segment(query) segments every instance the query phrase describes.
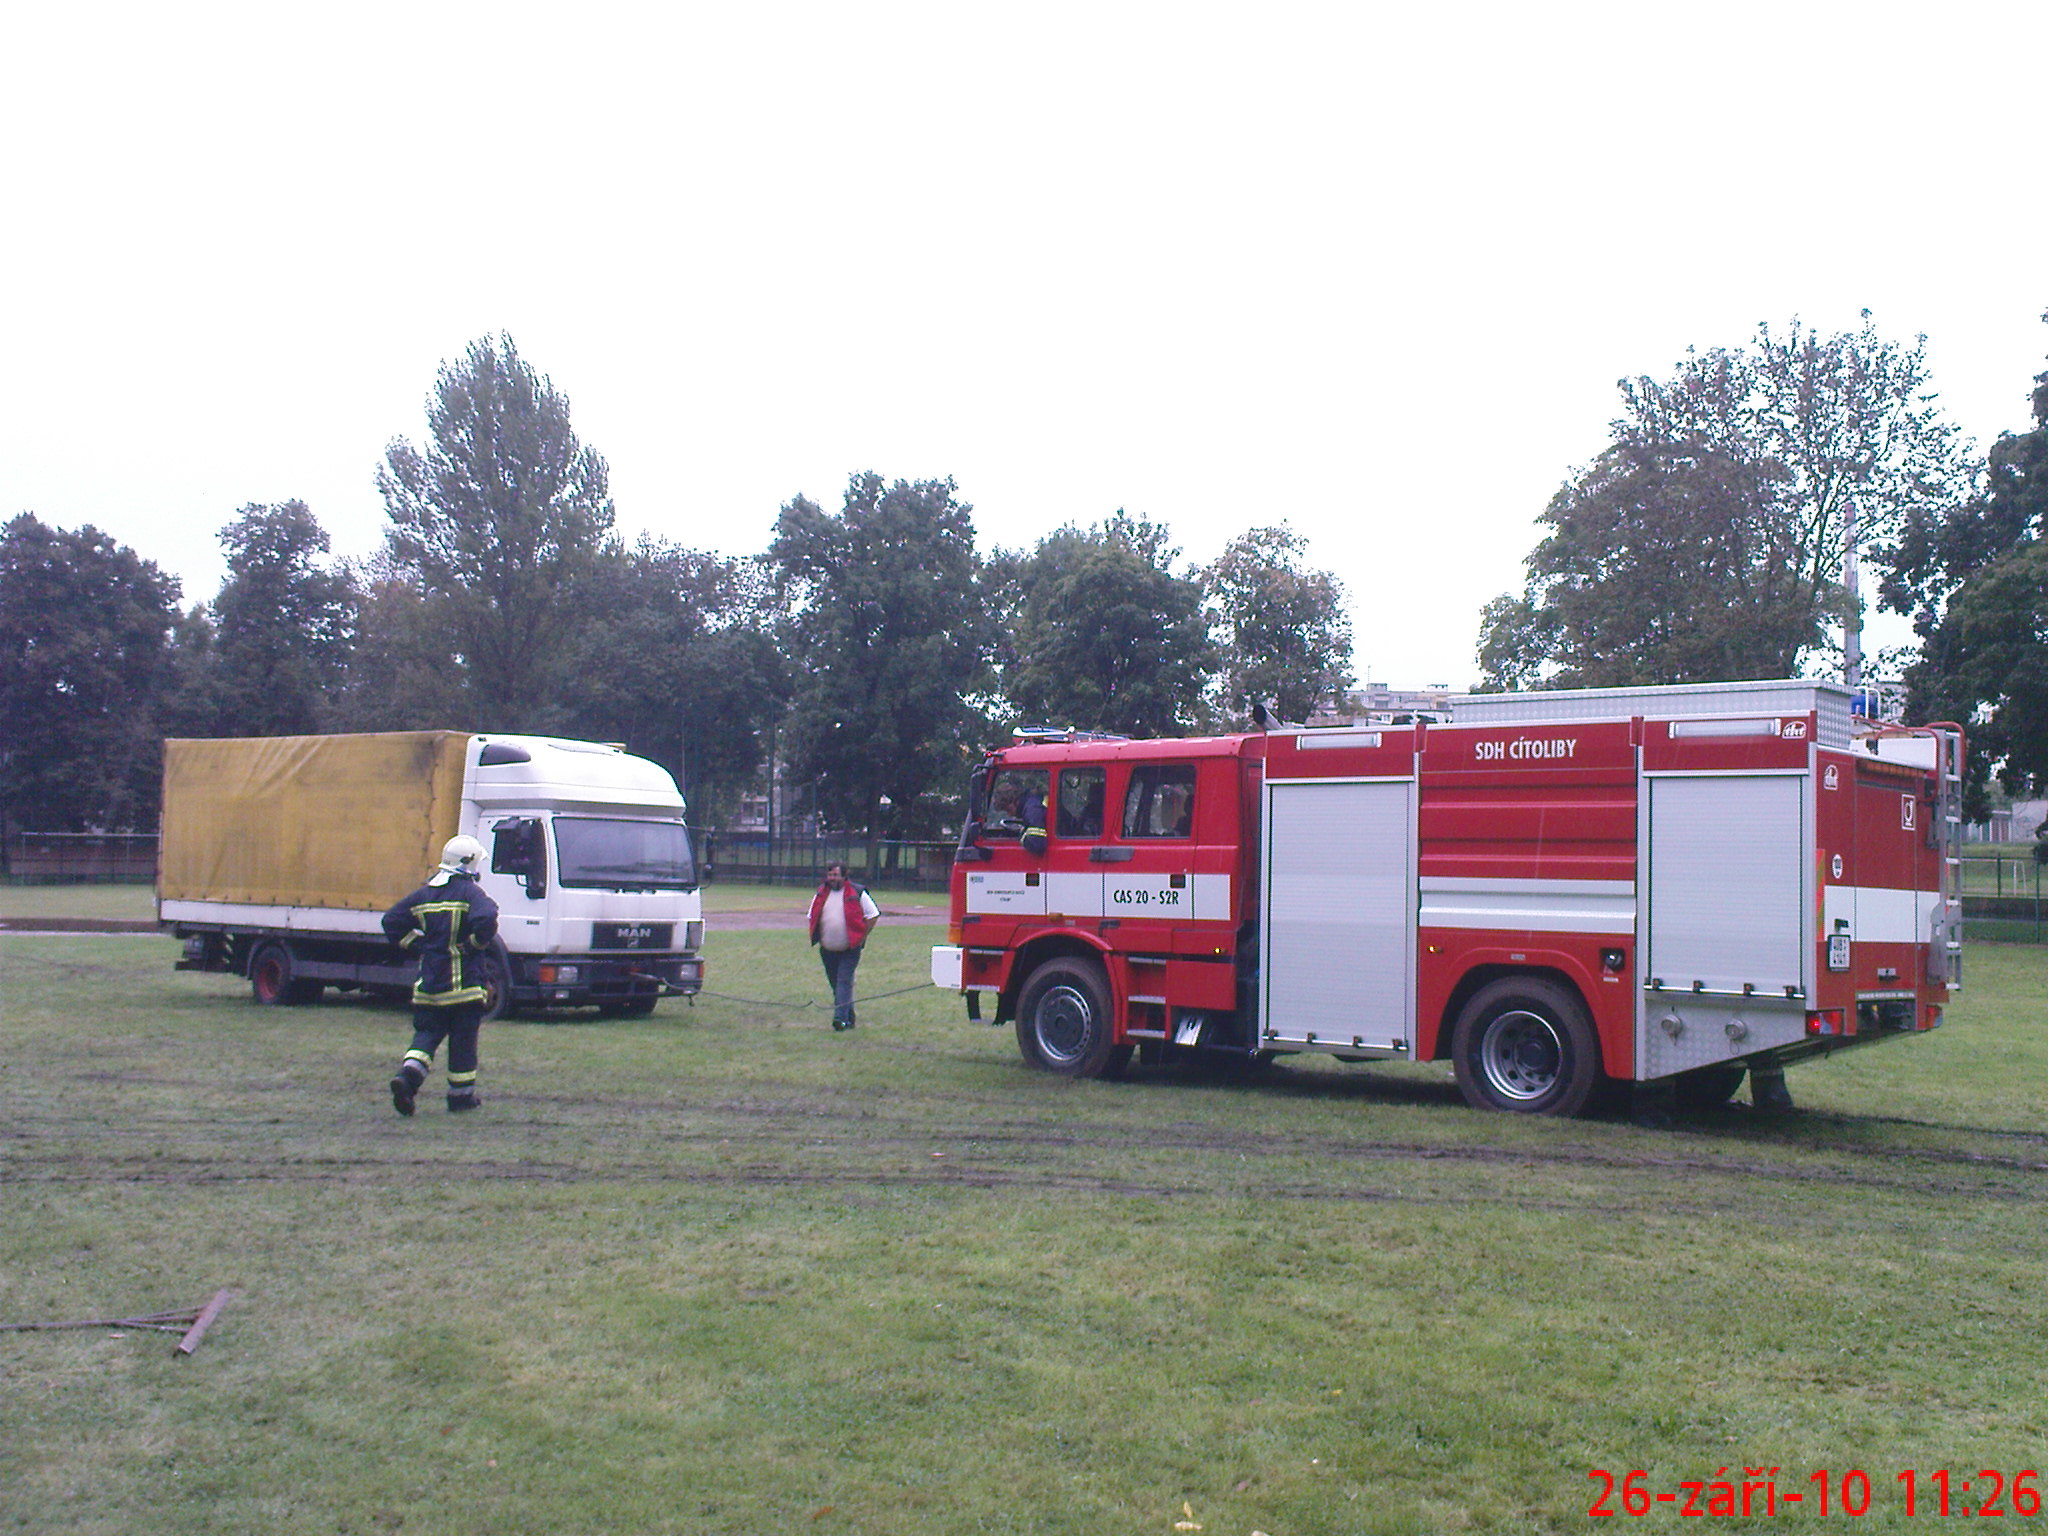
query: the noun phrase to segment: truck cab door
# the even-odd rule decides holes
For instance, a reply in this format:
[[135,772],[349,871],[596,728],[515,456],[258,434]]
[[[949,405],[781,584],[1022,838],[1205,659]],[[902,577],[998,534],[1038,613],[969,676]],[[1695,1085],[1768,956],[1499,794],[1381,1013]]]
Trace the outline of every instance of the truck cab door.
[[977,923],[977,933],[988,942],[1004,943],[1017,918],[1044,917],[1047,907],[1042,854],[1029,853],[1024,846],[1027,809],[1043,818],[1050,775],[1046,769],[1000,767],[975,788],[973,845],[982,857],[965,867],[964,914]]

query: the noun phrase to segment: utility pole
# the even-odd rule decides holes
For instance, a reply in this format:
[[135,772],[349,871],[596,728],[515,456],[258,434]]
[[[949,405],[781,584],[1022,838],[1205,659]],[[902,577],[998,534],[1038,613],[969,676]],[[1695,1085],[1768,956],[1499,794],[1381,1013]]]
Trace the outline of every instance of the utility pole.
[[1851,499],[1846,505],[1843,564],[1843,578],[1845,591],[1844,632],[1844,681],[1851,690],[1860,689],[1862,681],[1861,612],[1858,559],[1857,516],[1855,501]]

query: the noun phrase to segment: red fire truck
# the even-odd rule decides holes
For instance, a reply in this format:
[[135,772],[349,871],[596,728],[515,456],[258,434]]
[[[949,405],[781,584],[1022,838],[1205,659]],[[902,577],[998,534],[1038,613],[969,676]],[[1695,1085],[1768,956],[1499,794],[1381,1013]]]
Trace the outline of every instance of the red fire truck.
[[1933,1029],[1961,975],[1956,852],[1963,739],[1959,727],[1889,727],[1852,717],[1850,690],[1824,682],[1786,681],[1455,696],[1440,719],[1162,741],[1028,731],[977,767],[951,882],[950,943],[933,949],[933,983],[965,994],[968,1017],[1012,1021],[1024,1059],[1054,1073],[1094,1077],[1191,1049],[1253,1059],[1315,1051],[1343,1060],[1447,1060],[1473,1106],[1526,1113],[1578,1114],[1616,1084],[1666,1084],[1688,1106],[1726,1101],[1749,1074],[1757,1103],[1784,1103],[1783,1066],[1809,1056]]

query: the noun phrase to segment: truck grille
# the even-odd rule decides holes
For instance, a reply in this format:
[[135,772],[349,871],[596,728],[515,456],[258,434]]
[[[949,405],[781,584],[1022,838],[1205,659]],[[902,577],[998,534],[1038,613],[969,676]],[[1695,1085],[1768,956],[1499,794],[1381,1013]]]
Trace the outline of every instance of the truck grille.
[[673,923],[663,922],[634,923],[600,922],[593,924],[591,948],[595,951],[614,950],[667,950],[673,947]]

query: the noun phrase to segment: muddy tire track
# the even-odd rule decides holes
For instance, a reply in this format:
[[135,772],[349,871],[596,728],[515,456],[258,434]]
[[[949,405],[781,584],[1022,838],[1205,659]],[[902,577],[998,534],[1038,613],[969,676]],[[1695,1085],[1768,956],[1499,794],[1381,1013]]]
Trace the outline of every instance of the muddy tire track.
[[[1690,1191],[1712,1209],[1762,1185],[1792,1190],[1826,1187],[1917,1198],[1981,1199],[2029,1205],[2048,1204],[2048,1159],[1941,1146],[1872,1149],[1837,1140],[1763,1149],[1685,1133],[1681,1144],[1632,1150],[1567,1140],[1548,1145],[1474,1145],[1293,1130],[1256,1131],[1186,1122],[1140,1129],[1095,1118],[1048,1123],[1024,1118],[926,1120],[869,1099],[854,1105],[827,1097],[605,1102],[600,1118],[583,1099],[542,1097],[507,1101],[493,1117],[537,1152],[507,1158],[502,1147],[395,1139],[403,1130],[364,1108],[291,1127],[301,1151],[280,1151],[268,1127],[250,1125],[240,1145],[203,1120],[94,1128],[92,1147],[82,1146],[58,1110],[16,1118],[0,1141],[0,1180],[10,1184],[184,1186],[233,1183],[352,1185],[413,1179],[425,1165],[468,1180],[606,1185],[680,1181],[773,1187],[896,1185],[1087,1192],[1113,1196],[1372,1200],[1396,1197],[1376,1187],[1401,1167],[1599,1175],[1604,1187],[1642,1174],[1645,1193]],[[1329,1169],[1328,1178],[1302,1177],[1301,1165]],[[166,1149],[166,1140],[208,1145]]]

